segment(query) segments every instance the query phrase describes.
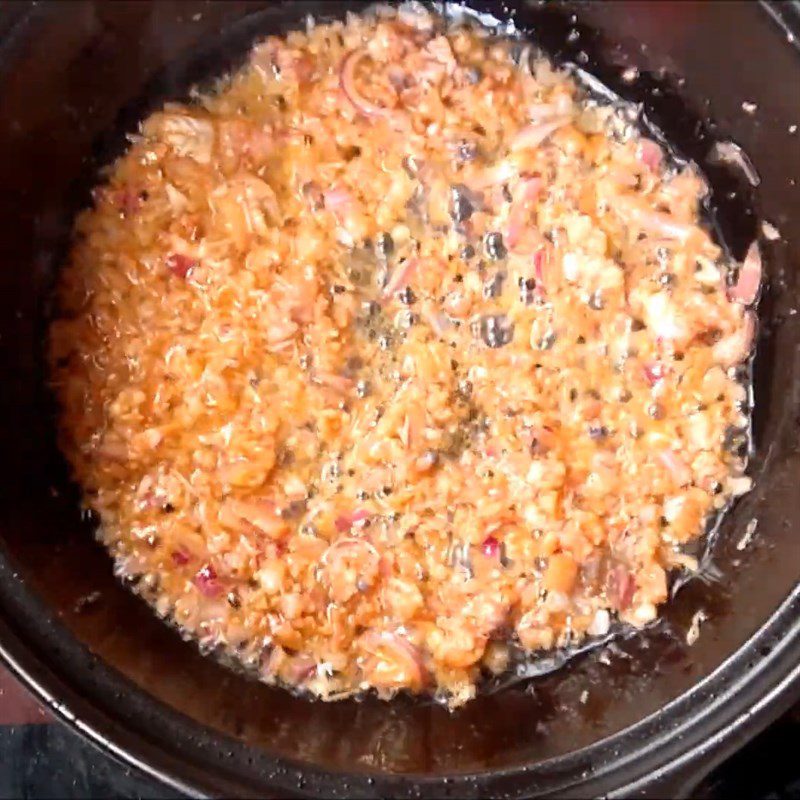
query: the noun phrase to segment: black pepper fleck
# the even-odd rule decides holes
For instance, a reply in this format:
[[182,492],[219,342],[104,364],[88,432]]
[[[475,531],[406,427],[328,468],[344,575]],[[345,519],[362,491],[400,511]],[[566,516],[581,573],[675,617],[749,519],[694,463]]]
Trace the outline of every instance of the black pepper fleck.
[[286,505],[280,512],[280,516],[285,519],[296,519],[304,514],[306,510],[306,500],[295,500]]
[[394,243],[390,233],[382,232],[377,237],[375,243],[375,251],[381,258],[386,259],[392,255],[394,251]]
[[462,140],[458,145],[456,151],[456,158],[459,163],[468,163],[476,159],[479,151],[478,146],[474,141]]
[[535,298],[535,294],[536,282],[534,278],[530,277],[525,278],[520,277],[518,281],[520,301],[521,302],[526,305],[532,304]]
[[316,536],[318,532],[316,527],[311,523],[305,523],[300,526],[299,531],[300,535],[312,536]]
[[540,350],[551,350],[555,343],[557,338],[556,334],[552,330],[548,330],[539,342],[538,346]]
[[513,340],[514,332],[514,324],[508,321],[505,315],[486,315],[480,319],[477,325],[477,334],[488,347],[495,348],[499,348],[508,344]]
[[464,400],[468,400],[471,396],[473,389],[473,384],[469,380],[463,379],[458,382],[457,394]]
[[465,70],[464,74],[467,81],[470,85],[475,85],[481,81],[482,77],[482,72],[480,68],[476,66],[471,66]]
[[507,250],[504,244],[502,234],[495,231],[487,234],[485,238],[484,244],[486,252],[489,258],[496,261],[505,258],[507,254]]
[[589,426],[588,433],[591,439],[598,440],[604,439],[608,436],[608,431],[606,427],[601,425],[596,425],[594,424]]
[[498,297],[502,294],[504,282],[507,274],[503,272],[498,272],[488,281],[483,286],[483,295],[484,299],[490,299]]
[[473,213],[474,208],[468,196],[468,190],[461,184],[456,184],[451,191],[451,217],[455,222],[460,223],[469,219]]
[[411,305],[416,302],[417,297],[410,286],[406,286],[397,293],[397,297],[400,302],[406,305]]
[[660,274],[657,279],[657,281],[661,286],[665,287],[669,287],[674,286],[677,280],[675,275],[671,273],[666,272]]
[[603,299],[602,292],[599,290],[591,294],[588,300],[588,304],[591,309],[596,310],[602,310],[605,304]]
[[375,301],[365,301],[362,305],[362,310],[367,319],[373,318],[379,315],[381,311],[381,307],[379,303]]

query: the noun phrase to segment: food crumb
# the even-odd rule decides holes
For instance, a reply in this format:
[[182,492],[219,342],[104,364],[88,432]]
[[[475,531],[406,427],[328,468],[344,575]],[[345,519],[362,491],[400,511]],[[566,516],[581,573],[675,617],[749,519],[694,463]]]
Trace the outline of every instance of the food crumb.
[[686,636],[686,642],[688,646],[693,646],[699,638],[701,626],[707,621],[708,617],[706,612],[701,609],[696,612],[692,617],[691,624]]
[[758,521],[756,518],[752,518],[746,526],[744,534],[735,547],[738,551],[742,551],[747,548],[752,541],[758,526]]

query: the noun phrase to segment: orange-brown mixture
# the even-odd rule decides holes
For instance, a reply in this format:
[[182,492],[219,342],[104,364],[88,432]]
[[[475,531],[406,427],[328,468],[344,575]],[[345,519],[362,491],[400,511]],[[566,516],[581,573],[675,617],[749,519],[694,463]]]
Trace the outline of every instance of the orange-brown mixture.
[[504,671],[512,650],[545,650],[606,633],[615,618],[640,626],[654,619],[667,596],[668,570],[693,563],[680,549],[728,499],[750,488],[741,458],[729,454],[730,433],[745,426],[746,389],[735,377],[751,346],[759,274],[756,251],[726,286],[732,268],[697,217],[704,184],[691,168],[669,168],[660,146],[625,130],[615,109],[589,103],[567,74],[474,26],[443,30],[438,19],[403,9],[267,39],[216,92],[150,115],[76,224],[74,248],[60,284],[60,315],[50,331],[54,384],[61,401],[63,447],[119,569],[158,610],[207,648],[221,648],[273,681],[333,700],[371,687],[386,697],[398,690],[433,691],[454,706],[472,697],[481,674]]

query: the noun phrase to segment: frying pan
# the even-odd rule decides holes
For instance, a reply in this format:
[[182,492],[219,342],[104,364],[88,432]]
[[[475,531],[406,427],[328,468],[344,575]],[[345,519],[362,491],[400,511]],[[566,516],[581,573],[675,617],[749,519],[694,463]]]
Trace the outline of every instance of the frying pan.
[[[800,300],[800,135],[790,127],[800,122],[800,6],[794,3],[648,2],[573,4],[474,1],[473,6],[529,30],[556,60],[574,62],[635,104],[681,153],[701,165],[712,187],[710,207],[725,241],[739,259],[753,237],[761,237],[767,275],[754,368],[753,491],[736,504],[720,525],[704,577],[683,585],[659,625],[574,658],[558,671],[484,695],[456,713],[422,700],[313,703],[244,679],[186,644],[112,577],[110,560],[94,542],[54,443],[53,408],[45,384],[42,345],[54,277],[65,250],[71,217],[86,201],[96,170],[119,150],[138,119],[166,99],[185,96],[189,86],[235,66],[255,38],[302,25],[306,14],[340,15],[355,2],[99,2],[9,3],[0,6],[0,403],[0,652],[10,668],[59,714],[98,746],[191,795],[368,797],[681,796],[690,794],[701,778],[800,695]],[[735,166],[710,162],[711,145],[729,139],[746,150],[761,180],[756,187]],[[691,621],[701,609],[708,618],[693,646],[685,638]],[[760,220],[767,219],[782,233],[774,242],[761,234]]]

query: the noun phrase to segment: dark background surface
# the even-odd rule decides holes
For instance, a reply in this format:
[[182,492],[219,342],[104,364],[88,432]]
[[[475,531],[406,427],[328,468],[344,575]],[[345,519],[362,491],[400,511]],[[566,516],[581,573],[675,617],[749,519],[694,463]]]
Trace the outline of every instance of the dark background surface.
[[[56,721],[0,666],[0,798],[96,798],[101,797],[157,799],[179,797],[175,792],[125,767],[88,744],[66,725]],[[705,780],[694,795],[699,800],[712,800],[735,797],[765,800],[800,800],[800,704],[788,711],[774,724]]]

